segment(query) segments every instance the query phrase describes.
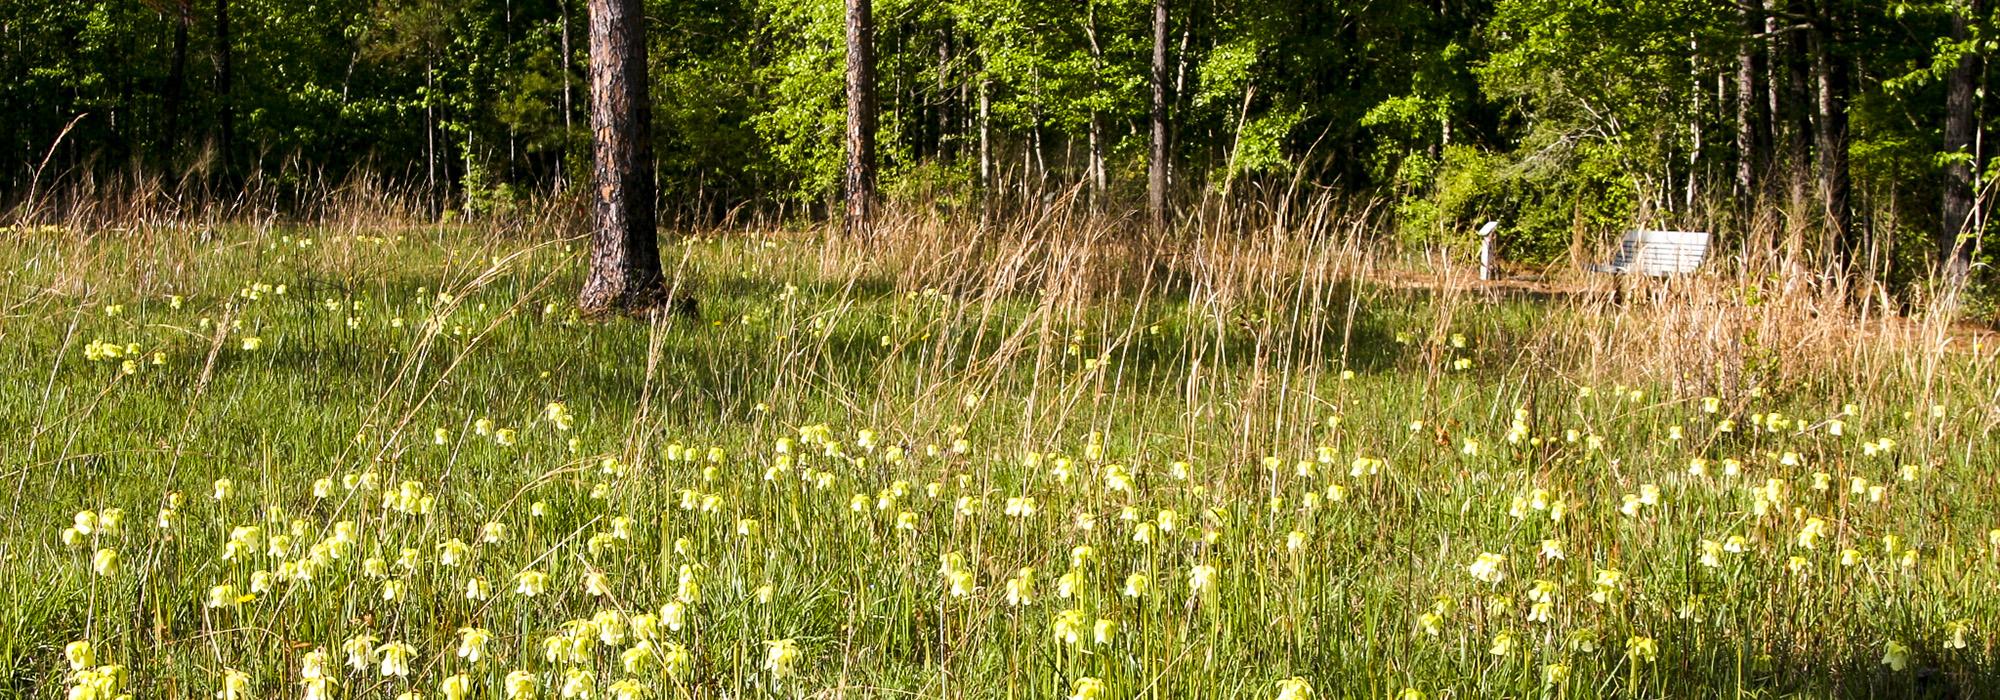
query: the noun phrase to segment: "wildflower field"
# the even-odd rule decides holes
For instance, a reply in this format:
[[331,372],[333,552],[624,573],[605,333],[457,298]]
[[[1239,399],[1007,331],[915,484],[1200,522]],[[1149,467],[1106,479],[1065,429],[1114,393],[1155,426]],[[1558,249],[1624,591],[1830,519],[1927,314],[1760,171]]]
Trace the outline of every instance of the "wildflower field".
[[1721,277],[1609,299],[1489,294],[1378,283],[1374,260],[1350,245],[1300,237],[1241,249],[1199,239],[1154,252],[1088,236],[1022,235],[860,246],[802,232],[731,232],[671,245],[668,261],[700,315],[587,322],[574,314],[581,242],[442,227],[194,227],[9,230],[0,253],[0,698],[134,699],[963,697],[1069,698],[2000,697],[2000,455],[1993,343],[1915,320],[1804,308],[1759,279]]

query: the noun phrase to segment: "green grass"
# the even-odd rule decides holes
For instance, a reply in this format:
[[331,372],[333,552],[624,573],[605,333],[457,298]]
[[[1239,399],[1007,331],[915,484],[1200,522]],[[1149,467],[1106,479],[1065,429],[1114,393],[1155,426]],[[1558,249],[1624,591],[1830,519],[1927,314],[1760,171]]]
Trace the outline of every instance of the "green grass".
[[[184,229],[10,233],[0,246],[0,475],[8,488],[0,519],[0,697],[57,698],[75,684],[64,647],[82,639],[135,698],[215,697],[234,668],[246,698],[298,697],[308,654],[327,652],[328,697],[446,696],[444,680],[462,673],[473,697],[506,697],[510,671],[531,673],[539,697],[562,697],[565,680],[588,670],[596,698],[630,690],[646,697],[1065,697],[1099,681],[1103,698],[1276,697],[1294,676],[1326,697],[1828,697],[1988,697],[2000,683],[1992,638],[2000,628],[2000,513],[1991,351],[1873,350],[1871,365],[1748,351],[1724,390],[1655,382],[1639,358],[1586,354],[1583,340],[1672,312],[1639,308],[1616,322],[1568,300],[1462,298],[1300,273],[1232,284],[1195,266],[1142,275],[1101,260],[1108,283],[1076,286],[1053,254],[1031,260],[1041,283],[998,290],[994,265],[923,280],[911,254],[844,249],[805,235],[711,237],[683,244],[703,320],[583,323],[570,310],[579,259],[571,243],[520,240],[462,229]],[[646,636],[629,629],[550,660],[551,636],[593,637],[678,601],[686,622],[646,639],[653,658],[627,673],[621,659]],[[343,646],[358,635],[413,646],[408,677],[347,670]],[[491,632],[483,661],[457,655],[464,627]],[[208,607],[216,585],[248,597],[260,570],[275,580],[249,600]],[[1496,584],[1467,570],[1485,552],[1504,561]],[[1010,602],[1008,581],[1032,568],[1031,601]],[[767,669],[773,640],[793,640],[797,657]],[[548,574],[543,594],[515,591],[522,571]],[[117,552],[115,574],[92,573],[97,550]],[[440,547],[468,542],[464,562],[445,566]],[[1196,567],[1214,567],[1211,587],[1189,590]],[[87,358],[94,341],[118,345],[118,357]],[[90,534],[73,531],[80,510],[100,517]],[[491,584],[489,600],[466,598],[472,578]],[[1123,594],[1132,574],[1147,577],[1146,596]],[[1883,663],[1892,643],[1909,651],[1899,669]],[[1737,535],[1744,551],[1702,556]],[[123,509],[123,528],[103,530],[110,509]]]

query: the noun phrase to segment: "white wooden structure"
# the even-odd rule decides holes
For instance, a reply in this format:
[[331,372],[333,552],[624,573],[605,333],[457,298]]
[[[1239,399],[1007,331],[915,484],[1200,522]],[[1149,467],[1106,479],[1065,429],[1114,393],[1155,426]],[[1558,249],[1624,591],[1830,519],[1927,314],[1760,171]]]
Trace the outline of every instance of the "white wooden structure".
[[1616,274],[1636,274],[1650,276],[1669,276],[1691,273],[1705,260],[1711,241],[1711,234],[1707,232],[1669,231],[1640,229],[1626,233],[1609,264],[1589,266],[1591,271]]

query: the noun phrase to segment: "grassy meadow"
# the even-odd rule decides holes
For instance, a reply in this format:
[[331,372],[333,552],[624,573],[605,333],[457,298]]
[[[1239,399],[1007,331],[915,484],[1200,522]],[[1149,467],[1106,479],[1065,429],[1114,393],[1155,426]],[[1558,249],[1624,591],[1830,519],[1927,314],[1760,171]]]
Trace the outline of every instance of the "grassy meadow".
[[542,233],[389,223],[324,226],[15,227],[0,242],[0,697],[83,700],[339,698],[1391,698],[2000,697],[2000,470],[1995,343],[1935,319],[1883,316],[1878,303],[1829,303],[1788,276],[1725,261],[1669,287],[1627,281],[1626,293],[1476,289],[1451,264],[1381,255],[1339,230],[1212,234],[1147,245],[1061,222],[989,227],[916,222],[865,245],[799,229],[723,231],[670,245],[669,270],[700,301],[700,317],[586,322],[572,312],[584,241]]

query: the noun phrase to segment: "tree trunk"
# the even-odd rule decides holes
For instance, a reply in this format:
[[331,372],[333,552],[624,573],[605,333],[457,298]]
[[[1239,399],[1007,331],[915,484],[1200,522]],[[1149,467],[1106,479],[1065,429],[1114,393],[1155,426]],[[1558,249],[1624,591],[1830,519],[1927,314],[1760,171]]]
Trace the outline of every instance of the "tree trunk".
[[935,79],[936,98],[935,117],[934,157],[941,162],[953,162],[956,155],[952,137],[953,111],[952,93],[949,80],[952,43],[949,30],[940,28],[937,33],[938,42],[937,47],[938,52]]
[[1823,1],[1812,32],[1812,65],[1817,98],[1814,131],[1820,201],[1828,233],[1834,238],[1835,250],[1843,265],[1853,264],[1861,251],[1853,226],[1850,197],[1852,188],[1849,161],[1848,105],[1850,71],[1845,57],[1838,55],[1838,43],[1834,18]]
[[1151,71],[1151,152],[1149,162],[1148,200],[1149,214],[1155,231],[1164,231],[1167,224],[1166,200],[1167,180],[1167,94],[1166,90],[1167,68],[1168,13],[1166,0],[1153,0],[1153,49]]
[[162,163],[170,163],[177,152],[181,125],[179,113],[183,110],[186,91],[188,46],[190,32],[193,22],[192,0],[180,0],[174,5],[176,14],[169,74],[163,97],[164,127],[160,140],[160,159]]
[[225,172],[229,166],[235,138],[232,88],[233,74],[233,53],[229,11],[229,0],[216,0],[214,33],[216,57],[215,81],[218,106],[218,146],[220,161]]
[[850,237],[866,237],[870,232],[875,194],[875,164],[876,106],[872,8],[872,0],[846,0],[846,75],[847,109],[846,142],[847,159],[844,181],[846,199],[845,230]]
[[589,0],[589,89],[594,158],[595,222],[588,274],[579,297],[579,306],[587,315],[645,311],[663,302],[666,290],[660,262],[656,224],[654,170],[647,71],[641,0]]
[[[1089,159],[1087,171],[1092,188],[1094,206],[1102,207],[1108,184],[1105,151],[1107,146],[1102,114],[1093,107],[1089,116],[1088,133]],[[1087,5],[1085,28],[1094,72],[1103,73],[1103,52],[1095,30],[1094,2]],[[1102,88],[1099,84],[1093,84],[1093,92]]]
[[1765,24],[1760,0],[1738,0],[1738,10],[1744,35],[1738,47],[1736,83],[1736,127],[1735,142],[1737,157],[1735,176],[1737,195],[1744,199],[1743,207],[1746,213],[1754,207],[1760,193],[1759,180],[1763,173],[1768,141],[1764,131],[1767,98],[1764,80],[1764,57],[1756,37],[1763,31]]
[[[1976,190],[1974,174],[1977,169],[1976,156],[1977,120],[1975,94],[1978,69],[1976,55],[1968,51],[1960,56],[1947,77],[1947,88],[1944,133],[1944,150],[1951,157],[1945,168],[1947,179],[1943,194],[1941,227],[1938,239],[1939,265],[1947,284],[1955,286],[1964,281],[1970,268],[1972,243],[1977,232],[1972,215]],[[1952,19],[1952,39],[1954,44],[1964,43],[1971,35],[1968,16],[1977,18],[1982,4],[1980,0],[1972,0],[1969,7],[1954,12]]]
[[989,92],[990,80],[982,78],[978,88],[978,128],[979,150],[979,172],[982,186],[988,188],[993,186],[993,164],[990,137],[990,111]]

